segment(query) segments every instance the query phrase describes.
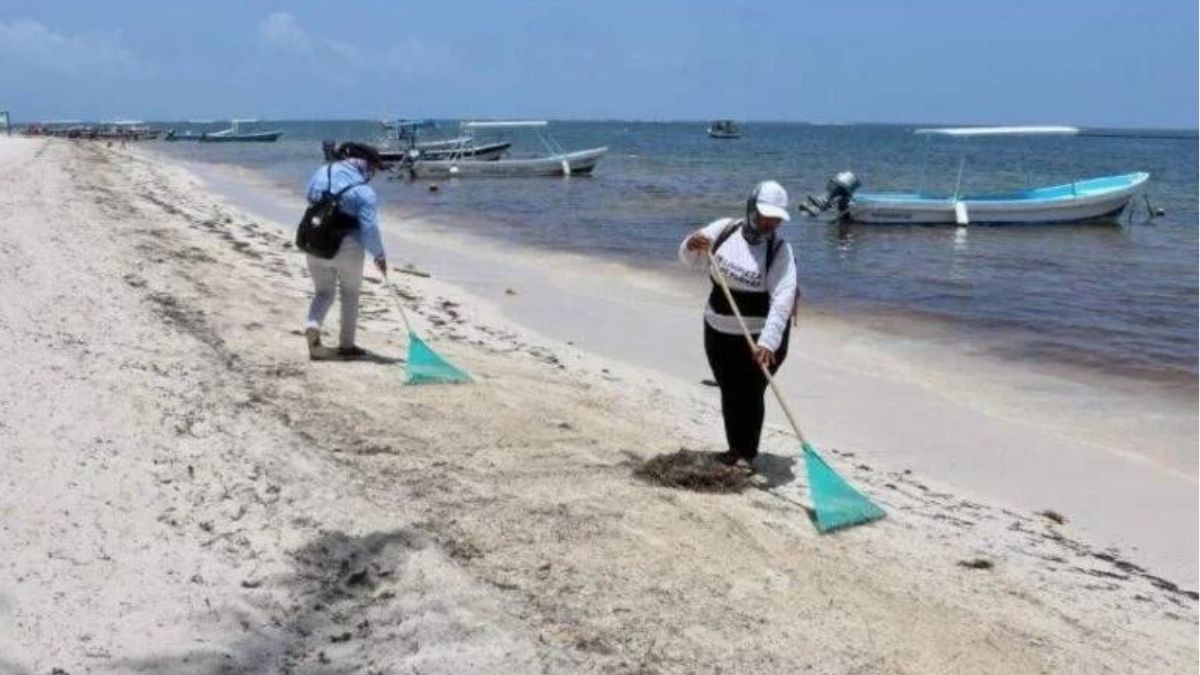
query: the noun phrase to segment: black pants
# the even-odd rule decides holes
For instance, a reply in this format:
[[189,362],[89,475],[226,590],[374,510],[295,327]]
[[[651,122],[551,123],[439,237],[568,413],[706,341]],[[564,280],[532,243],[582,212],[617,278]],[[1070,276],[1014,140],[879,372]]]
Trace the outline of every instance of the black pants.
[[[730,335],[718,332],[705,323],[705,349],[709,364],[720,389],[723,419],[729,451],[739,457],[751,461],[757,456],[765,412],[764,397],[767,381],[755,361],[743,334]],[[774,375],[786,357],[790,333],[790,324],[785,331],[770,372]]]

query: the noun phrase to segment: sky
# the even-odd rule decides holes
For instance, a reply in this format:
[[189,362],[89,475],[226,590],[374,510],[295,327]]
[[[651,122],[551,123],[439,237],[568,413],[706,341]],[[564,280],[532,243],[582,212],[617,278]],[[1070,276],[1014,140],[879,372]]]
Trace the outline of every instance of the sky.
[[1071,124],[1086,126],[1195,129],[1198,94],[1197,0],[1007,0],[1003,2],[863,0],[848,2],[708,0],[456,0],[448,2],[393,0],[262,2],[255,0],[108,0],[103,2],[0,0],[0,110],[9,109],[15,121],[130,118],[150,120],[245,117],[268,119],[379,118],[383,117],[698,120],[727,117],[742,120],[972,124]]

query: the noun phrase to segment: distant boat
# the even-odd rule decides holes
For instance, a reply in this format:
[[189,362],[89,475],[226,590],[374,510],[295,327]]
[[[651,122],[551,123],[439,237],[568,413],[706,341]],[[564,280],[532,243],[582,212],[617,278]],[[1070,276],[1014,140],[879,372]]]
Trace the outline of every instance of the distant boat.
[[283,131],[273,131],[246,133],[234,133],[228,129],[223,131],[205,134],[202,135],[197,139],[201,142],[215,143],[218,142],[273,142],[278,140],[282,135]]
[[[233,119],[229,128],[212,132],[202,132],[198,134],[190,130],[180,133],[173,129],[168,130],[162,140],[171,141],[192,141],[212,143],[225,142],[275,142],[283,135],[282,131],[270,131],[241,133],[239,124],[257,122],[253,119]],[[199,121],[190,123],[205,123]]]
[[178,133],[173,129],[168,129],[163,137],[163,140],[168,141],[199,141],[200,135],[190,131],[186,131],[182,133]]
[[148,140],[157,138],[161,132],[148,126],[145,122],[138,120],[115,120],[95,129],[91,137],[101,139],[138,140]]
[[244,133],[240,131],[240,124],[257,122],[253,119],[233,119],[229,128],[213,132],[206,132],[196,135],[189,132],[182,135],[176,134],[172,129],[164,139],[173,141],[192,140],[209,143],[240,142],[275,142],[283,135],[283,131],[268,131]]
[[533,129],[549,153],[545,156],[524,158],[505,158],[489,161],[454,153],[446,159],[426,159],[423,155],[400,165],[399,169],[406,169],[413,178],[564,176],[590,174],[601,157],[609,151],[606,146],[571,152],[567,152],[552,138],[540,131],[548,126],[547,121],[513,121],[509,122],[467,122],[462,125],[463,130],[472,137],[477,130],[497,130],[519,128]]
[[202,134],[199,139],[200,142],[275,142],[283,135],[283,131],[269,131],[242,133],[239,127],[240,123],[252,123],[258,121],[253,119],[233,119],[229,128],[214,132]]
[[[831,206],[836,206],[839,215],[853,222],[876,224],[1007,224],[1033,223],[1060,224],[1115,220],[1145,186],[1150,174],[1141,172],[1077,180],[1057,185],[975,194],[963,194],[960,190],[965,162],[965,155],[959,162],[957,183],[952,191],[942,193],[926,192],[896,192],[858,193],[859,180],[847,171],[839,174],[829,182],[826,195],[820,198],[810,197],[800,208],[813,217]],[[916,134],[959,138],[1064,135],[1077,135],[1079,130],[1073,127],[988,127],[917,129]]]
[[722,119],[711,122],[708,128],[708,133],[711,138],[722,139],[735,139],[740,138],[740,129],[732,120]]

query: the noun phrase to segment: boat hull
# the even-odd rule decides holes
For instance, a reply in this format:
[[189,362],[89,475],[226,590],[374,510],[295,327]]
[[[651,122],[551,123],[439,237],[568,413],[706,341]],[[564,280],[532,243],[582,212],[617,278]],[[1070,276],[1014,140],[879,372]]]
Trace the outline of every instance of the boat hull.
[[210,143],[229,142],[273,142],[278,140],[282,135],[283,131],[271,131],[269,132],[264,132],[241,134],[228,134],[224,135],[210,134],[200,136],[197,140],[200,142]]
[[477,177],[514,177],[578,175],[591,173],[599,159],[608,151],[607,146],[536,159],[503,159],[494,161],[468,160],[417,160],[411,167],[412,174],[417,178]]
[[[505,152],[511,147],[512,142],[498,142],[478,146],[449,148],[422,148],[419,144],[417,148],[420,152],[420,159],[432,161],[437,160],[446,160],[454,158],[461,158],[482,161],[494,161],[500,159]],[[387,162],[399,162],[405,160],[407,156],[407,151],[382,151],[380,156]]]
[[416,143],[415,148],[422,151],[443,150],[449,150],[470,145],[475,140],[470,136],[461,136],[456,138],[431,141],[424,141]]
[[1116,220],[1134,197],[1142,191],[1150,175],[1145,172],[1085,180],[1063,185],[990,195],[965,195],[958,198],[930,196],[910,193],[860,193],[853,198],[847,212],[851,221],[870,224],[959,224],[964,215],[969,224],[1060,224]]

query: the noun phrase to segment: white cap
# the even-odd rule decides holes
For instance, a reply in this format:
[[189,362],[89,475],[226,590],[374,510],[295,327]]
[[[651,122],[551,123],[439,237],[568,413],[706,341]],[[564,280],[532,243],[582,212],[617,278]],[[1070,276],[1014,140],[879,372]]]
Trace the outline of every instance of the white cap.
[[788,210],[788,196],[786,191],[777,181],[765,181],[758,184],[755,189],[755,195],[756,209],[759,214],[766,217],[779,218],[785,221],[790,221]]

